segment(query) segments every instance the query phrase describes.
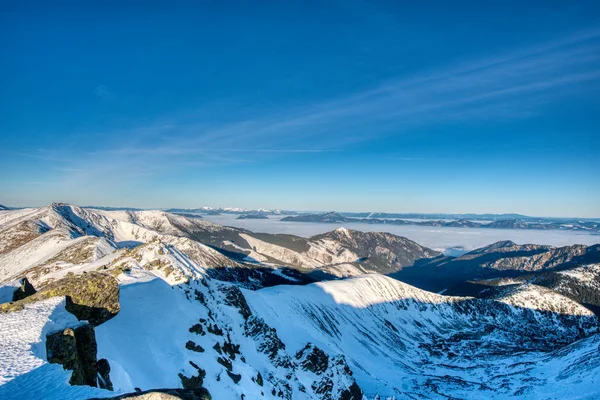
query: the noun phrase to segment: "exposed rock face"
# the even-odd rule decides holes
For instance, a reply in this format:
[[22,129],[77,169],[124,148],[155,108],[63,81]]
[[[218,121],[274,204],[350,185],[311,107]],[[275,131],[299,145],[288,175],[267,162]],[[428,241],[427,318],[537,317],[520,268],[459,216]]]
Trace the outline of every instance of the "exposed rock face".
[[66,309],[73,314],[80,320],[86,320],[95,327],[116,315],[120,309],[119,300],[119,287],[115,277],[102,273],[92,272],[76,276],[68,276],[48,285],[36,293],[19,301],[0,305],[0,312],[9,312],[23,309],[25,304],[50,298],[66,296],[67,300]]
[[28,280],[27,278],[22,278],[20,281],[20,285],[17,289],[13,294],[13,302],[21,300],[32,295],[36,293],[35,289]]
[[321,374],[326,371],[328,367],[328,363],[329,359],[327,355],[324,351],[308,342],[308,344],[296,354],[296,359],[298,359],[301,366],[306,370],[308,370],[316,374]]
[[203,382],[206,375],[206,371],[194,363],[190,361],[190,365],[191,365],[198,371],[197,375],[190,377],[186,376],[179,372],[179,377],[182,383],[182,386],[186,389],[202,389]]
[[33,221],[24,221],[17,224],[0,230],[0,255],[7,254],[43,234],[47,229],[41,223],[37,223]]
[[[147,391],[126,394],[115,397],[109,398],[113,400],[122,400],[126,399],[131,400],[211,400],[213,399],[207,389],[203,388],[196,388],[194,389],[155,389]],[[99,399],[90,399],[93,400],[101,400]]]
[[292,364],[289,356],[285,351],[285,345],[279,338],[275,329],[266,324],[263,319],[252,316],[245,322],[245,333],[246,335],[255,339],[257,345],[257,349],[261,352],[267,354],[272,363],[276,366],[286,368],[291,368]]
[[93,327],[87,324],[74,329],[68,328],[63,331],[52,334],[47,337],[46,344],[47,358],[50,363],[62,364],[65,369],[73,371],[70,381],[70,385],[85,385],[97,387],[98,364],[96,360],[97,346]]
[[361,400],[364,394],[355,381],[351,370],[347,364],[344,356],[329,357],[324,351],[310,343],[309,343],[295,355],[301,369],[315,374],[315,379],[312,384],[312,388],[322,399],[331,400],[343,399],[348,400]]
[[225,304],[233,306],[237,308],[244,319],[247,320],[252,314],[247,302],[240,289],[236,286],[225,286],[224,290],[226,294],[225,297]]

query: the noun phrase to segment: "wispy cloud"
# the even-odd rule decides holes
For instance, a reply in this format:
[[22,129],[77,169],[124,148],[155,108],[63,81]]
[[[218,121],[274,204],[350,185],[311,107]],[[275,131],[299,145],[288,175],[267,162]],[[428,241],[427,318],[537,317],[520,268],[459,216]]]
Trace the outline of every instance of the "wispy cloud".
[[[249,162],[259,154],[263,157],[290,154],[326,153],[340,151],[349,145],[387,135],[405,134],[417,127],[427,127],[449,122],[457,124],[479,120],[498,121],[533,117],[544,112],[544,106],[562,97],[594,88],[600,81],[600,27],[565,36],[558,40],[484,56],[383,82],[376,86],[333,99],[313,102],[291,108],[274,108],[267,112],[261,109],[253,119],[234,120],[235,111],[229,123],[210,123],[200,115],[189,113],[106,136],[119,139],[104,141],[104,134],[98,136],[104,145],[81,154],[87,164],[115,170],[120,168],[145,172],[176,165],[225,165]],[[94,95],[104,98],[112,95],[106,86],[100,85],[94,89]],[[399,157],[404,161],[419,160],[411,157]],[[157,160],[156,156],[164,166],[157,166]]]
[[493,116],[503,119],[522,118],[540,112],[535,105],[538,100],[544,103],[560,97],[575,86],[584,91],[582,84],[600,81],[600,28],[577,33],[553,42],[476,59],[442,67],[436,70],[385,82],[376,87],[333,100],[309,104],[292,109],[277,110],[268,115],[209,128],[190,126],[180,126],[183,135],[178,139],[187,145],[222,149],[240,146],[248,150],[263,146],[291,146],[317,142],[327,147],[390,133],[378,131],[379,124],[391,125],[395,134],[417,126],[433,125],[449,119],[460,120],[461,115],[469,119]]
[[114,94],[110,91],[106,85],[100,84],[94,88],[93,93],[96,96],[102,99],[107,100],[113,98],[114,98]]

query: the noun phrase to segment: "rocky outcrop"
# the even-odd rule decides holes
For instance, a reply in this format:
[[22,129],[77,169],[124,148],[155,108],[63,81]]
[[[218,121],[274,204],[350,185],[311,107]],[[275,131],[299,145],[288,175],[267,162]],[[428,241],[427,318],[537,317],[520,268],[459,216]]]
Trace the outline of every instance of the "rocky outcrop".
[[363,393],[353,377],[352,372],[345,359],[342,355],[330,357],[321,349],[315,346],[311,343],[309,343],[295,355],[300,368],[315,375],[315,379],[311,386],[314,391],[320,398],[328,400],[340,399],[349,400],[361,400],[363,397]]
[[38,292],[19,301],[0,305],[0,312],[8,312],[22,310],[24,305],[54,297],[67,297],[66,309],[79,319],[88,321],[91,325],[96,326],[114,317],[120,311],[119,298],[119,287],[115,278],[110,275],[96,272],[79,275],[71,275],[48,285]]
[[189,377],[184,375],[181,373],[178,375],[182,383],[183,388],[188,389],[202,389],[203,382],[206,375],[206,371],[198,366],[194,362],[190,361],[189,364],[197,370],[197,375]]
[[223,290],[225,294],[224,303],[237,308],[242,317],[246,320],[252,315],[252,313],[248,305],[246,300],[241,291],[237,286],[232,285],[223,287]]
[[62,365],[66,370],[73,371],[70,380],[70,385],[86,385],[111,390],[113,386],[110,377],[110,366],[107,360],[97,360],[97,348],[94,327],[115,316],[120,309],[119,300],[119,289],[117,281],[110,275],[93,272],[76,276],[71,275],[46,286],[41,290],[37,292],[25,278],[21,280],[21,285],[15,292],[13,296],[16,301],[0,305],[0,312],[5,313],[23,310],[26,305],[45,300],[54,297],[66,297],[65,308],[80,320],[88,322],[79,326],[75,326],[47,335],[46,340],[46,358],[48,362]]
[[325,352],[319,348],[315,346],[309,343],[296,354],[296,358],[299,362],[303,369],[310,371],[318,375],[323,373],[327,370],[329,358]]
[[[155,389],[147,391],[131,393],[109,398],[105,400],[108,400],[153,400],[213,400],[207,389],[203,388],[196,388],[194,389]],[[89,399],[92,400],[101,400],[99,399]]]
[[27,278],[22,278],[20,281],[20,285],[15,291],[13,294],[13,302],[21,300],[32,295],[36,293],[36,289],[31,284],[28,280]]
[[245,335],[254,339],[256,343],[257,350],[267,355],[273,364],[278,367],[287,368],[291,368],[292,364],[291,360],[285,349],[285,345],[278,336],[276,330],[265,323],[263,319],[252,316],[245,322]]
[[94,332],[94,328],[87,324],[74,329],[70,328],[50,335],[46,338],[46,350],[48,362],[60,364],[67,370],[73,371],[70,381],[70,385],[85,385],[97,387],[98,363],[96,358],[97,350],[97,346]]

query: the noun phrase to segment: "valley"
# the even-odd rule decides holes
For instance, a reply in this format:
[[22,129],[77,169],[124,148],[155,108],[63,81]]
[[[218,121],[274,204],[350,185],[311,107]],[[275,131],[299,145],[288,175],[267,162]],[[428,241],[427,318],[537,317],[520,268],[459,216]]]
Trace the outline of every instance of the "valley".
[[[285,233],[255,233],[251,229],[221,225],[204,218],[158,211],[98,210],[57,203],[44,208],[0,211],[0,326],[2,341],[0,357],[0,397],[53,398],[108,398],[138,390],[182,390],[201,398],[365,399],[384,398],[551,398],[576,394],[581,400],[598,397],[600,324],[598,319],[600,274],[600,245],[524,245],[504,240],[455,257],[391,233],[364,232],[344,227],[306,237]],[[87,364],[68,364],[44,349],[61,330],[80,330],[89,323],[93,326],[94,356]],[[90,373],[94,384],[69,384],[70,375]],[[114,296],[108,287],[118,287],[118,309],[114,305]],[[264,220],[238,220],[242,223],[265,224]],[[69,357],[85,357],[79,351]]]

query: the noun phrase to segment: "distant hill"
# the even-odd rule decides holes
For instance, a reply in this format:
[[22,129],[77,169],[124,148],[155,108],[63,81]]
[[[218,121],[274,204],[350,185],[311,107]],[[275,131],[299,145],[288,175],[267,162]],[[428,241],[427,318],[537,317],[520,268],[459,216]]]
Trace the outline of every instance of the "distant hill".
[[[463,218],[466,216],[461,214],[461,219],[454,220],[440,219],[436,219],[428,220],[419,218],[411,219],[397,219],[378,217],[373,217],[380,214],[371,214],[367,217],[349,217],[347,213],[329,212],[320,214],[304,214],[282,218],[282,221],[322,223],[360,223],[375,224],[398,225],[412,225],[446,227],[477,228],[502,229],[525,229],[548,230],[591,231],[600,231],[600,222],[593,220],[577,220],[547,219],[543,220],[527,217],[523,219],[509,219],[486,221],[477,219],[473,220]],[[395,214],[383,214],[386,215],[397,215]],[[422,216],[425,214],[418,214]]]
[[237,219],[267,219],[269,218],[265,215],[259,214],[243,214],[239,216],[238,215]]

